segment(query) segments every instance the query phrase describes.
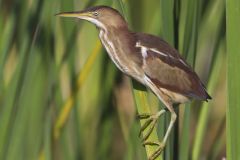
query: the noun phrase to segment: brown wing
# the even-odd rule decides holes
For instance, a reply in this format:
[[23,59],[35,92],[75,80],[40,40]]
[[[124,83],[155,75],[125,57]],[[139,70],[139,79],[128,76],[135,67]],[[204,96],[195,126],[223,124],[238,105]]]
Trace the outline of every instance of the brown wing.
[[143,47],[147,48],[147,56],[145,59],[145,63],[143,64],[143,68],[147,77],[152,80],[152,82],[161,88],[165,88],[176,93],[180,93],[188,97],[197,98],[197,99],[206,100],[211,98],[206,91],[202,83],[195,72],[191,68],[184,60],[177,51],[165,42],[157,37],[145,34],[141,34],[137,33],[138,41]]

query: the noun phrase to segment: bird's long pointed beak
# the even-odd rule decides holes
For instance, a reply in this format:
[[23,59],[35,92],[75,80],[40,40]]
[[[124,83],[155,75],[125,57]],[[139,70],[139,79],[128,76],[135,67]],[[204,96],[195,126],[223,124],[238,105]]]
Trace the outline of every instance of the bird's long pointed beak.
[[90,15],[90,13],[82,12],[64,12],[56,14],[56,16],[65,17],[79,18],[83,18],[91,16]]
[[56,15],[56,16],[65,17],[71,17],[80,19],[88,21],[94,24],[98,27],[101,28],[105,28],[105,27],[103,23],[96,19],[92,13],[88,11],[82,11],[78,12],[64,12],[57,14]]

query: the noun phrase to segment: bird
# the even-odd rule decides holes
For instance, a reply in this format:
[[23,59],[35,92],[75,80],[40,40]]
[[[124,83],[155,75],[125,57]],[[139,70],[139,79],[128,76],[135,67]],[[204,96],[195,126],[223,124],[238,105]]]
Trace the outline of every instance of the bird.
[[[212,98],[207,92],[205,87],[196,73],[188,63],[182,57],[179,52],[164,40],[157,36],[145,33],[140,33],[132,31],[124,17],[120,13],[118,10],[108,6],[100,5],[102,6],[93,6],[81,11],[67,12],[62,12],[55,15],[62,17],[70,17],[85,20],[95,25],[99,32],[99,39],[106,50],[110,58],[120,71],[142,84],[151,90],[165,106],[165,108],[155,113],[145,113],[137,117],[146,120],[140,129],[140,134],[149,127],[149,128],[143,136],[143,145],[156,145],[158,146],[156,150],[149,158],[149,160],[154,160],[161,154],[166,145],[167,140],[170,134],[177,117],[173,107],[174,104],[180,104],[188,102],[194,99],[203,101],[207,101]],[[170,122],[162,141],[160,142],[151,142],[147,140],[156,124],[156,123],[160,116],[164,114],[166,111],[170,111],[171,117]]]

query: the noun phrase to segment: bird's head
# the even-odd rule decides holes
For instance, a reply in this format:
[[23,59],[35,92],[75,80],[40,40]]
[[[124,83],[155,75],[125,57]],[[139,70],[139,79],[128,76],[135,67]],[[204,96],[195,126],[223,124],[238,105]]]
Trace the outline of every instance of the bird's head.
[[106,6],[94,6],[96,7],[91,7],[86,9],[82,11],[74,12],[65,12],[57,14],[57,16],[66,17],[72,17],[86,20],[96,25],[98,28],[103,29],[108,29],[108,27],[117,27],[115,28],[122,27],[127,27],[127,23],[126,22],[120,13],[116,10],[110,7]]

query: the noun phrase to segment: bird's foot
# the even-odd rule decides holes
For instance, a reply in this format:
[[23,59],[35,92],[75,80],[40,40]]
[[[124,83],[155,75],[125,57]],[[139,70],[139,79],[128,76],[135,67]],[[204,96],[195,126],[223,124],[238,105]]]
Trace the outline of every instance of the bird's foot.
[[155,142],[144,142],[143,144],[144,146],[148,145],[153,146],[158,146],[156,150],[148,159],[149,160],[155,160],[162,152],[165,147],[165,143]]
[[138,115],[138,117],[141,121],[142,120],[144,119],[145,121],[141,128],[139,133],[139,137],[140,137],[142,133],[146,130],[146,128],[150,125],[149,129],[147,130],[145,135],[143,135],[142,141],[145,142],[148,138],[152,132],[156,124],[158,119],[162,114],[166,112],[165,110],[162,110],[160,111],[155,114],[144,114]]

